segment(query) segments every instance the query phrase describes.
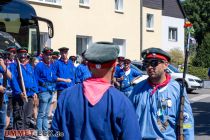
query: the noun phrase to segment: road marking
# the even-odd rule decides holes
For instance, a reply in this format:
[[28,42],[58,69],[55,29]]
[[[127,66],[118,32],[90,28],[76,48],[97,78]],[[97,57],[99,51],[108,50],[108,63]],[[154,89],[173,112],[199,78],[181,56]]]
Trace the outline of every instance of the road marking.
[[205,98],[210,97],[210,94],[205,94],[203,95],[197,96],[190,99],[191,102],[193,102],[201,100]]

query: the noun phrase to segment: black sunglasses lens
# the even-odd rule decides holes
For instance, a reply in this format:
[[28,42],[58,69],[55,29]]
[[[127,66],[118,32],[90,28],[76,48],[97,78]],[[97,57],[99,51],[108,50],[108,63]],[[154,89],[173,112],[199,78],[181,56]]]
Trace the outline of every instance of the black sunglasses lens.
[[153,67],[155,67],[160,63],[157,61],[151,61],[150,65]]
[[155,67],[159,65],[157,64],[161,63],[157,60],[152,60],[154,61],[145,61],[143,64],[143,66],[147,68],[148,67],[150,66]]

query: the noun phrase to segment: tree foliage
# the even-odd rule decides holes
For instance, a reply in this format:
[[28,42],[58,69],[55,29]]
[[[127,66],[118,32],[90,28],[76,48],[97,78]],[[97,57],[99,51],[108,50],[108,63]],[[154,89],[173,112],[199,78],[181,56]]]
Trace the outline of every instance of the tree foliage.
[[174,49],[170,49],[168,53],[171,55],[171,63],[172,63],[178,66],[178,65],[183,64],[184,61],[183,52],[180,48],[172,48]]
[[197,41],[198,45],[200,45],[201,44],[203,39],[204,39],[204,35],[208,32],[210,32],[210,1],[208,0],[186,0],[183,2],[183,6],[189,20],[189,21],[193,23],[193,26],[195,30],[195,37]]
[[193,65],[196,66],[203,67],[207,68],[210,67],[210,33],[207,33],[204,38],[201,45],[200,46],[197,50],[199,53],[197,53],[192,62]]
[[210,0],[186,0],[183,2],[183,6],[189,20],[189,21],[193,23],[193,26],[195,30],[195,32],[194,36],[197,42],[196,53],[193,58],[192,61],[193,66],[202,67],[210,67],[210,41],[207,40],[210,40]]

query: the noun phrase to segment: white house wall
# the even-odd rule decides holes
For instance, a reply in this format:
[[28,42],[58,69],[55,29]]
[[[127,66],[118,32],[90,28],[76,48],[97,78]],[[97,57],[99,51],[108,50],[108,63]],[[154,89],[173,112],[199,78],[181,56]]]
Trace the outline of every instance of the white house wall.
[[[173,48],[181,48],[179,49],[184,50],[184,19],[177,18],[165,16],[163,16],[162,19],[163,19],[162,22],[162,46],[161,48],[167,51],[168,51]],[[177,37],[177,41],[176,42],[174,41],[170,41],[168,35],[169,37],[169,27],[172,27],[177,28],[178,33]]]

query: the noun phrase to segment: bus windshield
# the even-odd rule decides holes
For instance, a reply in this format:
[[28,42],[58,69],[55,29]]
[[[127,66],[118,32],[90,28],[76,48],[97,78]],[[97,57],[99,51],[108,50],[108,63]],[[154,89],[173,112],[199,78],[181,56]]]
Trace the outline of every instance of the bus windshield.
[[[6,32],[8,33],[15,38],[18,43],[23,47],[27,47],[29,51],[29,53],[37,53],[38,46],[37,46],[38,44],[36,40],[37,40],[37,25],[36,25],[34,20],[27,20],[21,19],[19,14],[7,13],[0,13],[0,31]],[[5,46],[1,46],[0,49],[4,49]]]
[[[40,52],[40,34],[38,22],[39,20],[42,21],[47,22],[48,26],[48,30],[50,30],[52,34],[51,37],[53,36],[53,27],[52,22],[44,18],[38,17],[37,18],[36,13],[33,7],[29,5],[26,1],[14,0],[6,0],[2,2],[0,2],[0,30],[1,32],[5,32],[11,35],[21,47],[27,47],[28,49],[28,53],[33,54],[39,54]],[[0,49],[6,49],[6,44],[0,46]],[[2,45],[5,42],[1,42]]]

